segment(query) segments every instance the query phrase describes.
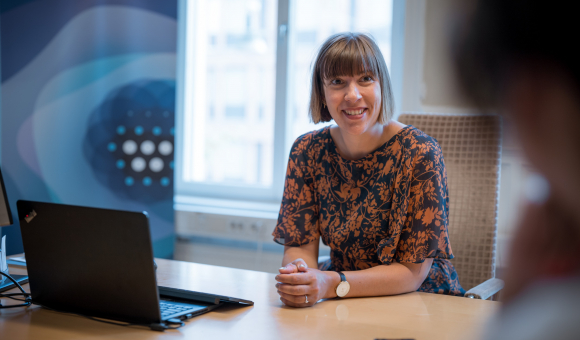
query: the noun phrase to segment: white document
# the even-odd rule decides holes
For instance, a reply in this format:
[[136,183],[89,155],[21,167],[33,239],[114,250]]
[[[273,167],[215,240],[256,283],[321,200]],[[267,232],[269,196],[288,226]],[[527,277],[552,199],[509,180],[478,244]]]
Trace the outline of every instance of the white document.
[[3,236],[1,241],[0,252],[0,271],[5,272],[7,271],[8,267],[7,268],[6,257],[6,236]]
[[10,260],[15,262],[22,263],[25,265],[26,264],[26,260],[24,256],[20,256],[22,257],[12,257]]

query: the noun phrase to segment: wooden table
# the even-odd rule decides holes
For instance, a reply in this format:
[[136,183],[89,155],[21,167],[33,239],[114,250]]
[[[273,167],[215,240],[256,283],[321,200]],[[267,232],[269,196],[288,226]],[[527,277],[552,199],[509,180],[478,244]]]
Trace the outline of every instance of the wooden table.
[[[473,339],[488,318],[499,306],[498,302],[475,300],[465,298],[415,292],[396,296],[326,300],[310,308],[297,309],[283,306],[276,292],[274,274],[176,261],[157,259],[159,285],[220,294],[252,300],[256,304],[251,307],[226,306],[187,321],[185,326],[177,330],[157,332],[143,328],[114,326],[97,322],[78,316],[50,311],[34,306],[28,309],[20,308],[0,310],[0,339],[178,339],[374,339],[378,338],[393,339]],[[11,266],[10,271],[14,274],[24,274],[25,270]],[[11,300],[4,298],[2,304],[12,304]]]

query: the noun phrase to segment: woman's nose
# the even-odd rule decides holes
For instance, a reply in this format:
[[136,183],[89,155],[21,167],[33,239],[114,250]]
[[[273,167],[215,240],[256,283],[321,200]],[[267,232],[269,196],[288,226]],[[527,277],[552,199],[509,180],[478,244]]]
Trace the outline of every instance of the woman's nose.
[[345,100],[351,102],[355,102],[359,100],[362,97],[358,88],[357,84],[353,82],[354,83],[350,84],[347,88],[347,91],[345,95]]

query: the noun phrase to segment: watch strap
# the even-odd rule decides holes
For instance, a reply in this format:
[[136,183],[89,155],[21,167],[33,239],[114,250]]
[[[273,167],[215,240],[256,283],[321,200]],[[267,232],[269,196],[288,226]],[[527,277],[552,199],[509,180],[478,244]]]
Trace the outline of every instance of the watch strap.
[[344,274],[343,273],[339,271],[338,273],[342,282],[346,282],[346,278]]

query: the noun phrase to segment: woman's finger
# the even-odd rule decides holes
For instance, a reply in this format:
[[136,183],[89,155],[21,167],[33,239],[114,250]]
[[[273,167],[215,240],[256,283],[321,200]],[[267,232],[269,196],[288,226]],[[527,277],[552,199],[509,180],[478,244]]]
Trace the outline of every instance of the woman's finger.
[[301,258],[299,258],[291,262],[293,264],[297,267],[298,271],[303,272],[307,271],[308,266],[305,261]]
[[289,284],[294,285],[307,285],[311,283],[312,281],[312,275],[309,275],[309,273],[304,273],[300,273],[282,274],[278,274],[275,278],[277,282]]
[[310,292],[310,287],[306,285],[293,285],[281,283],[277,283],[276,286],[278,290],[287,294],[292,295],[302,295],[309,294]]
[[280,298],[280,299],[284,305],[291,307],[304,307],[303,305],[295,303],[289,300],[285,299],[281,297]]
[[298,258],[290,263],[283,267],[279,268],[279,272],[282,274],[288,274],[298,272],[306,272],[308,267],[306,263],[302,258]]
[[284,304],[291,307],[295,307],[300,308],[313,306],[311,305],[315,304],[310,302],[312,301],[309,301],[309,303],[305,303],[303,302],[307,300],[306,299],[303,295],[302,299],[302,303],[293,301],[282,297],[280,299]]
[[284,293],[285,292],[278,291],[278,293],[280,296],[280,297],[284,299],[292,302],[298,304],[306,304],[306,298],[307,294],[297,295],[292,295]]
[[279,269],[280,274],[288,274],[297,273],[299,272],[298,267],[298,266],[292,263],[290,263],[285,266],[280,268]]

